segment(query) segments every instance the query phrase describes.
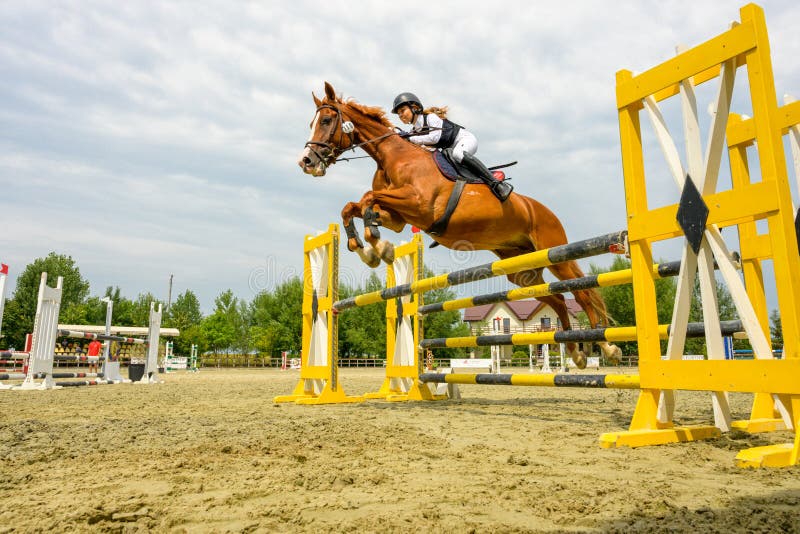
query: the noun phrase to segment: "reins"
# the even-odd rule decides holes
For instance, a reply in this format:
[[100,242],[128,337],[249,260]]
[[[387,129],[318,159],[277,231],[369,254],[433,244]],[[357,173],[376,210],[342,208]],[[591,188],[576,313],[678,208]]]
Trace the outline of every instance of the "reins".
[[[391,131],[371,139],[355,144],[355,128],[352,122],[343,120],[341,110],[336,106],[329,104],[322,104],[316,110],[318,114],[323,109],[333,109],[336,113],[338,122],[341,127],[335,128],[328,142],[316,141],[309,141],[304,145],[308,148],[324,163],[326,167],[340,161],[347,161],[358,159],[370,158],[370,155],[344,158],[339,157],[348,150],[356,151],[355,150],[369,144],[375,143],[389,137],[400,134],[402,132]],[[344,136],[348,136],[349,146],[344,148],[331,144],[337,131],[341,132],[339,140],[343,140]],[[317,151],[316,146],[322,147],[328,150],[330,154],[324,155]],[[428,126],[427,131],[435,129]]]

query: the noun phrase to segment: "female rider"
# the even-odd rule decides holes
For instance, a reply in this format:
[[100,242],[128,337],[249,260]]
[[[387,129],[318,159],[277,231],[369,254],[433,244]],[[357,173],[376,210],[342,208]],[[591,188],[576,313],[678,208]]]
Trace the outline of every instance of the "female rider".
[[446,118],[447,108],[434,108],[424,109],[419,99],[413,93],[405,92],[400,94],[395,98],[391,112],[397,114],[403,123],[412,125],[411,132],[401,132],[401,136],[416,144],[439,149],[451,149],[452,156],[455,161],[461,163],[478,176],[488,185],[501,202],[505,201],[513,190],[513,186],[506,182],[497,180],[479,159],[474,156],[478,146],[477,138],[468,130]]

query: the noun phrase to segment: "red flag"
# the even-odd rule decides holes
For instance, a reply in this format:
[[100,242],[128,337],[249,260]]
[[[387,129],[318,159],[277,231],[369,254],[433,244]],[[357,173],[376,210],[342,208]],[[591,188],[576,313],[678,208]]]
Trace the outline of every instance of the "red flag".
[[4,264],[0,264],[0,274],[4,274],[7,275],[8,273],[8,265]]

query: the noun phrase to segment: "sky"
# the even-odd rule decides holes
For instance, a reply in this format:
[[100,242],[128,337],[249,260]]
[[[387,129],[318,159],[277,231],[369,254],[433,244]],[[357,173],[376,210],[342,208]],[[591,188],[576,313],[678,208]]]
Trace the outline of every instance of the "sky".
[[[696,45],[726,30],[744,3],[729,1],[624,1],[399,2],[243,2],[213,1],[134,2],[6,0],[0,3],[0,259],[10,266],[8,297],[25,265],[53,251],[72,256],[95,296],[116,285],[131,299],[147,291],[166,301],[169,279],[173,274],[172,298],[188,289],[197,294],[204,312],[213,311],[215,297],[228,288],[244,300],[302,273],[302,239],[337,221],[345,202],[358,200],[369,187],[375,164],[369,159],[338,163],[319,179],[302,173],[297,164],[315,109],[311,94],[323,95],[326,80],[344,97],[388,108],[398,92],[414,91],[426,105],[449,105],[451,118],[478,135],[478,156],[489,165],[519,160],[508,172],[517,191],[545,203],[561,218],[572,242],[625,228],[625,207],[615,96],[615,73],[621,69],[642,72],[674,56],[677,44]],[[766,9],[777,93],[800,92],[800,1],[770,0],[759,4]],[[426,263],[438,273],[494,260],[488,252],[453,253],[440,248],[426,252]],[[351,283],[363,283],[368,273],[353,254],[342,253],[342,278]],[[502,280],[467,289],[473,292],[508,287]],[[399,235],[384,231],[397,243],[411,238],[408,230]],[[662,191],[677,200],[677,191],[668,179]],[[593,263],[608,267],[612,259],[596,258]]]

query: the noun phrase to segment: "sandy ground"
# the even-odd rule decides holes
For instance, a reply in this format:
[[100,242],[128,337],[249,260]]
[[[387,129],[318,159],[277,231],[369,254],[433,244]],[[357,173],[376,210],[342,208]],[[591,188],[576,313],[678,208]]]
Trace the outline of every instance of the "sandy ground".
[[[198,374],[170,373],[159,386],[118,385],[39,392],[0,392],[0,531],[353,532],[476,532],[605,531],[800,532],[800,468],[746,471],[733,466],[736,451],[747,446],[790,441],[789,432],[756,436],[728,435],[719,440],[654,448],[603,450],[596,442],[602,432],[625,429],[634,407],[636,391],[470,386],[461,386],[463,400],[412,404],[375,401],[354,405],[318,406],[274,405],[272,396],[290,393],[298,379],[297,371],[203,370]],[[710,402],[705,394],[681,393],[677,415],[684,424],[709,422]],[[378,389],[382,381],[381,370],[342,370],[341,380],[350,395]],[[747,416],[749,395],[731,398],[736,417]]]

